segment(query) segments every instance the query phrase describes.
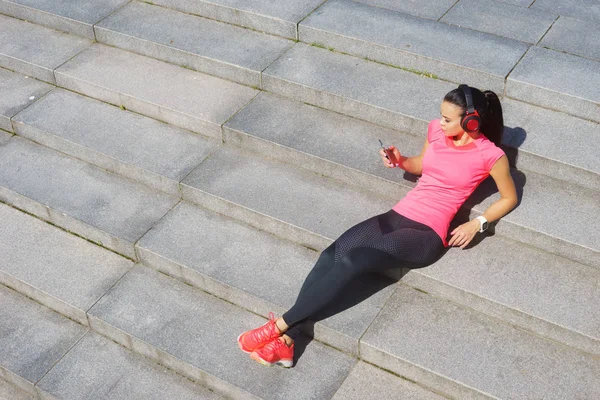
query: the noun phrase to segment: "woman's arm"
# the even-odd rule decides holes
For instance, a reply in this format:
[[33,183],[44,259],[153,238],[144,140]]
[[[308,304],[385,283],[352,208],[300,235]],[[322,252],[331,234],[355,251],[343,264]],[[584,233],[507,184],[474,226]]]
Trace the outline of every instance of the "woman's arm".
[[[420,155],[411,157],[406,157],[402,156],[399,152],[394,146],[390,146],[397,160],[399,160],[399,167],[410,173],[414,175],[422,175],[422,159],[427,149],[429,144],[427,140],[426,140]],[[384,165],[388,168],[392,168],[394,167],[387,158],[382,148],[380,152]]]
[[[510,173],[508,158],[503,155],[493,166],[490,173],[496,184],[501,197],[486,209],[482,215],[490,222],[494,222],[502,217],[512,210],[516,205],[518,200],[514,183]],[[448,242],[449,246],[459,246],[464,249],[469,244],[480,229],[480,220],[474,219],[461,225],[452,231],[450,241]]]

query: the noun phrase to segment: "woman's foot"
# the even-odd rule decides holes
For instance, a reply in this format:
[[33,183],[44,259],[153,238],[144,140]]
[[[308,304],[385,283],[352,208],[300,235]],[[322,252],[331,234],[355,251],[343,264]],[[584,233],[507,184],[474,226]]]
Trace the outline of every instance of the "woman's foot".
[[266,345],[274,339],[276,339],[280,337],[282,333],[277,326],[275,317],[273,313],[269,313],[269,321],[260,327],[243,333],[238,337],[238,344],[241,350],[247,353],[250,353],[261,348]]
[[251,358],[260,363],[268,366],[279,365],[285,368],[289,368],[293,366],[294,348],[294,344],[288,345],[283,337],[279,337],[272,340],[263,347],[252,352],[250,356]]

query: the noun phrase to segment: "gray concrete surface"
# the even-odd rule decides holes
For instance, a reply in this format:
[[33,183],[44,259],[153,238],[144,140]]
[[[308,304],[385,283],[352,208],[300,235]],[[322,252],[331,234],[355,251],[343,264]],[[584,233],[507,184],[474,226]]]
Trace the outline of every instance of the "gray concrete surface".
[[428,267],[409,272],[401,281],[438,297],[442,297],[534,332],[539,335],[600,356],[600,312],[589,304],[600,304],[600,276],[597,270],[499,236],[484,237],[480,243],[466,250],[450,249],[440,260]]
[[442,392],[456,398],[542,398],[546,399],[593,398],[600,396],[600,361],[596,357],[553,342],[541,339],[494,319],[406,287],[400,286],[397,291],[378,316],[361,341],[361,354],[365,360],[428,386],[434,386]]
[[37,216],[129,257],[134,258],[133,245],[154,223],[168,212],[177,203],[178,198],[154,191],[142,185],[125,179],[21,138],[14,137],[0,147],[0,199]]
[[25,75],[31,76],[50,83],[55,83],[54,70],[62,64],[91,45],[92,41],[84,38],[60,32],[34,24],[5,16],[0,14],[0,67],[7,68]]
[[369,5],[404,13],[435,20],[439,20],[456,2],[456,0],[435,0],[428,2],[425,7],[420,0],[357,0],[357,2]]
[[543,46],[588,58],[592,58],[600,61],[600,29],[598,29],[598,22],[583,21],[561,16],[555,23],[539,44]]
[[265,93],[263,93],[224,125],[224,138],[226,143],[247,149],[284,162],[293,164],[303,168],[394,199],[400,198],[406,192],[401,188],[394,190],[383,182],[390,181],[399,181],[411,185],[410,181],[403,181],[397,170],[382,168],[381,161],[378,153],[380,148],[379,138],[387,145],[395,145],[405,156],[412,156],[420,153],[424,144],[426,131],[421,132],[421,137],[406,134],[288,99]]
[[0,282],[38,301],[48,307],[84,325],[87,324],[86,311],[103,295],[131,268],[132,262],[86,241],[8,206],[0,204],[0,219],[4,222],[0,227],[0,252],[2,256],[0,263]]
[[0,284],[0,321],[4,321],[0,326],[0,380],[3,379],[25,391],[31,394],[35,394],[34,386],[64,355],[86,332],[87,328],[72,321],[54,312]]
[[267,91],[360,119],[402,131],[419,134],[426,130],[428,122],[439,114],[439,104],[431,99],[442,99],[447,92],[455,88],[455,84],[425,77],[409,72],[304,44],[299,43],[287,53],[263,72],[263,88]]
[[96,36],[99,42],[141,54],[223,78],[251,86],[260,87],[260,75],[263,70],[292,46],[295,42],[219,22],[135,1],[130,3],[95,26]]
[[371,7],[347,0],[330,0],[299,25],[300,40],[307,43],[317,43],[338,51],[400,67],[424,71],[453,82],[463,83],[500,92],[504,90],[504,78],[513,68],[528,48],[527,44],[497,36],[419,18],[375,7]]
[[[139,241],[137,249],[141,262],[251,311],[266,316],[273,311],[280,315],[292,306],[305,279],[317,259],[317,253],[267,233],[191,205],[182,202]],[[354,355],[358,355],[358,341],[393,291],[392,281],[381,277],[367,277],[361,282],[357,282],[344,293],[356,293],[361,291],[370,296],[359,304],[348,304],[349,309],[322,321],[314,327],[315,338]],[[381,288],[381,292],[373,293],[377,288]]]
[[89,49],[59,68],[56,73],[58,84],[68,89],[127,109],[209,137],[221,138],[221,125],[246,104],[257,94],[257,90],[140,55],[99,44],[95,44]]
[[21,75],[2,68],[0,68],[0,91],[4,94],[0,98],[0,129],[10,132],[14,132],[10,119],[22,110],[26,108],[43,96],[52,89],[52,86],[38,80]]
[[182,187],[184,200],[199,204],[212,210],[239,219],[256,227],[273,233],[278,236],[294,241],[312,248],[321,250],[329,244],[329,238],[335,238],[355,224],[371,216],[386,212],[395,204],[393,200],[381,198],[365,192],[360,192],[332,180],[283,163],[262,158],[253,154],[228,147],[224,147],[210,157],[183,180]]
[[332,400],[368,400],[393,399],[398,398],[416,400],[442,400],[446,398],[427,390],[409,381],[361,361],[354,368],[344,383],[336,393]]
[[152,400],[172,399],[183,400],[224,400],[225,397],[186,379],[142,356],[138,355],[91,331],[63,358],[59,362],[38,384],[43,399],[47,396],[58,399],[87,400],[95,399]]
[[563,111],[578,117],[600,122],[600,91],[595,83],[600,81],[600,62],[538,47],[532,47],[509,76],[507,80],[506,95],[512,98],[547,108]]
[[0,399],[5,400],[34,400],[35,398],[34,396],[13,385],[2,379],[0,379]]
[[517,167],[541,174],[547,175],[595,190],[600,190],[600,164],[598,158],[597,148],[589,144],[600,140],[600,124],[562,113],[505,98],[502,103],[505,124],[504,143],[511,147],[518,149]]
[[594,0],[565,0],[558,2],[551,0],[536,0],[531,6],[532,9],[542,10],[573,18],[580,20],[585,20],[596,23],[600,22],[600,5]]
[[309,344],[293,369],[267,368],[250,359],[247,354],[236,348],[236,338],[241,332],[261,325],[266,321],[258,316],[147,268],[137,267],[129,273],[104,297],[90,311],[92,326],[97,327],[105,334],[118,330],[117,335],[127,340],[134,350],[150,356],[192,379],[197,379],[234,398],[302,399],[331,398],[357,361],[353,358],[315,341]]
[[156,189],[175,195],[179,195],[179,182],[218,146],[217,142],[207,140],[201,136],[151,119],[62,89],[56,90],[14,118],[13,123],[19,135],[54,149],[68,154]]
[[443,22],[475,30],[489,33],[533,44],[538,42],[558,17],[557,13],[527,9],[494,0],[461,0],[440,20]]
[[0,13],[36,23],[37,24],[88,38],[95,41],[93,25],[101,20],[130,0],[88,0],[78,1],[75,7],[71,0],[0,0]]
[[305,17],[321,4],[324,0],[299,0],[292,2],[284,0],[200,0],[191,2],[184,0],[155,0],[154,3],[163,6],[225,22],[259,31],[293,39],[297,39],[297,23]]

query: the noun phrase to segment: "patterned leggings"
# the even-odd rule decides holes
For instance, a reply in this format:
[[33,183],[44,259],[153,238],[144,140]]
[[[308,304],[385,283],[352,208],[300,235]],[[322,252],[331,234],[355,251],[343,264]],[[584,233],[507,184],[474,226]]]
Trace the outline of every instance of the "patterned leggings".
[[286,334],[293,338],[299,333],[298,325],[316,314],[331,302],[351,280],[363,274],[398,267],[418,267],[432,263],[444,247],[441,238],[429,227],[405,217],[392,210],[386,213],[368,219],[356,225],[345,232],[321,254],[317,262],[305,280],[294,306],[283,315],[284,321],[291,327]]

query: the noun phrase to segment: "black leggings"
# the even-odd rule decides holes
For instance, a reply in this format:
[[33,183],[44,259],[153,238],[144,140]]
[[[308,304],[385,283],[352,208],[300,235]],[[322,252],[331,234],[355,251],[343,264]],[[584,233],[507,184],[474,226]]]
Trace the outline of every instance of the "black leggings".
[[[368,219],[354,226],[344,233],[325,250],[321,254],[317,262],[305,280],[294,306],[283,315],[284,321],[291,327],[297,327],[299,323],[311,318],[328,305],[352,279],[362,274],[379,271],[400,266],[409,268],[419,267],[432,263],[443,248],[442,239],[429,227],[391,211]],[[297,336],[299,329],[289,329],[287,334],[291,337]]]

